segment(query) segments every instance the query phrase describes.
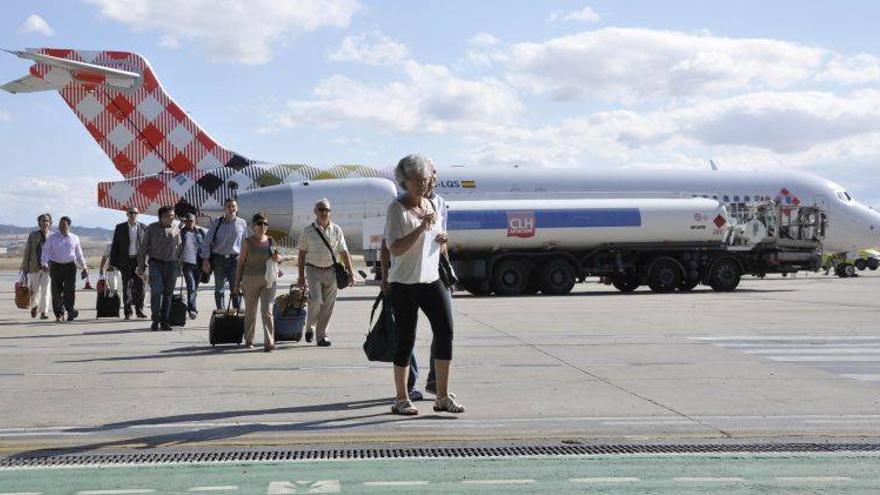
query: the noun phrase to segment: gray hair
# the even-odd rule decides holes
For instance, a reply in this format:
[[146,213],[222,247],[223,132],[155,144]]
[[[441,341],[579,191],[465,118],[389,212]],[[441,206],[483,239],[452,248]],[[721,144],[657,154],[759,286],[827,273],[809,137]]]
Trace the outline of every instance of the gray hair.
[[319,207],[323,206],[329,209],[331,206],[329,199],[325,198],[321,198],[314,204],[314,208],[316,211]]
[[405,181],[417,175],[425,175],[430,176],[433,172],[434,165],[431,159],[422,155],[416,154],[410,154],[401,159],[398,163],[395,169],[395,179],[402,189],[406,191]]

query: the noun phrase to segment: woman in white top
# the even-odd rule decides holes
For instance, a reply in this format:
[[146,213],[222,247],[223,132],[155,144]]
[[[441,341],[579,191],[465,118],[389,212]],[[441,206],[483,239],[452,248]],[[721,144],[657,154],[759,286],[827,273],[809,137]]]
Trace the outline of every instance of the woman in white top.
[[397,324],[397,342],[394,361],[394,378],[397,398],[392,408],[393,414],[416,415],[418,411],[409,400],[407,386],[409,362],[415,342],[418,309],[421,309],[430,322],[433,334],[432,348],[434,352],[437,380],[437,392],[433,410],[460,413],[466,409],[448,394],[448,381],[452,354],[453,320],[450,302],[439,276],[438,267],[441,248],[447,241],[447,235],[442,229],[436,213],[424,196],[432,178],[433,165],[430,159],[419,155],[409,155],[400,160],[395,170],[395,179],[407,193],[394,201],[388,206],[384,237],[391,255],[391,264],[388,272],[389,296]]

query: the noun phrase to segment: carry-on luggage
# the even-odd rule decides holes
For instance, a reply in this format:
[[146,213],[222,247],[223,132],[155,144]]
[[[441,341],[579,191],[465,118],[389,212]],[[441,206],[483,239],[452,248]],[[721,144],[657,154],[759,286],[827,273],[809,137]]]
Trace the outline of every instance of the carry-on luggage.
[[30,309],[31,305],[31,296],[27,281],[26,276],[22,274],[19,280],[15,282],[15,304],[18,309]]
[[186,298],[183,291],[183,287],[181,287],[177,294],[173,294],[172,298],[170,310],[169,324],[172,326],[176,326],[180,327],[185,326],[188,313],[188,308]]
[[241,345],[244,333],[244,315],[237,309],[230,309],[231,300],[230,296],[230,303],[225,310],[214,310],[209,324],[209,341],[212,346],[219,344],[234,344]]
[[298,342],[302,337],[303,329],[307,320],[307,311],[308,291],[307,286],[300,287],[296,285],[292,284],[288,293],[276,297],[273,312],[273,316],[275,336],[275,341],[289,341]]
[[96,318],[118,318],[120,311],[120,297],[118,291],[103,290],[97,291],[96,314]]

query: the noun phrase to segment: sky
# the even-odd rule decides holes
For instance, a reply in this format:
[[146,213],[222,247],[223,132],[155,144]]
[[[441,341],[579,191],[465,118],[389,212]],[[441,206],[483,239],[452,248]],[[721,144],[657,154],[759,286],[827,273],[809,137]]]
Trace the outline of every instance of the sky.
[[[248,158],[280,163],[393,165],[401,156],[418,151],[441,165],[557,167],[592,169],[708,168],[710,158],[726,169],[800,169],[841,182],[859,200],[880,208],[880,35],[876,27],[880,2],[738,1],[462,1],[424,2],[339,0],[35,0],[5,3],[0,24],[0,47],[10,49],[41,47],[134,51],[147,57],[168,93],[220,143]],[[41,211],[72,215],[75,224],[108,227],[124,218],[122,213],[96,207],[96,182],[122,178],[56,92],[11,95],[0,92],[0,148],[3,158],[0,186],[0,224],[31,225]],[[3,53],[0,57],[0,82],[26,75],[30,62]]]

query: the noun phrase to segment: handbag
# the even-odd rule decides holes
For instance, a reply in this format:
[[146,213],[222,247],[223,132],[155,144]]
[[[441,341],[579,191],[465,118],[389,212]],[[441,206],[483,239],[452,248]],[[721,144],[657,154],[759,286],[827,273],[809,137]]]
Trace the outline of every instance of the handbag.
[[[441,251],[439,258],[438,271],[440,280],[447,289],[452,289],[459,281],[455,273],[447,254],[445,252]],[[432,201],[429,199],[428,201],[434,211],[439,214],[436,209]]]
[[270,257],[267,259],[266,263],[265,272],[264,276],[267,284],[267,287],[271,287],[275,286],[279,277],[278,275],[279,269],[278,265],[271,256],[275,253],[273,253],[273,242],[272,238],[269,238]]
[[[364,340],[363,349],[368,361],[393,362],[396,348],[397,334],[396,323],[390,301],[384,294],[380,292],[373,306],[370,318],[371,329]],[[373,324],[373,319],[380,302],[383,306],[377,320]]]
[[345,266],[338,262],[328,241],[320,229],[313,223],[313,227],[321,238],[323,242],[330,252],[331,258],[333,262],[333,266],[335,273],[336,283],[338,289],[343,289],[349,286],[349,281],[351,280],[351,276],[345,267]]
[[22,309],[30,309],[31,303],[31,296],[27,281],[27,276],[21,272],[19,280],[15,282],[15,303],[17,308]]

